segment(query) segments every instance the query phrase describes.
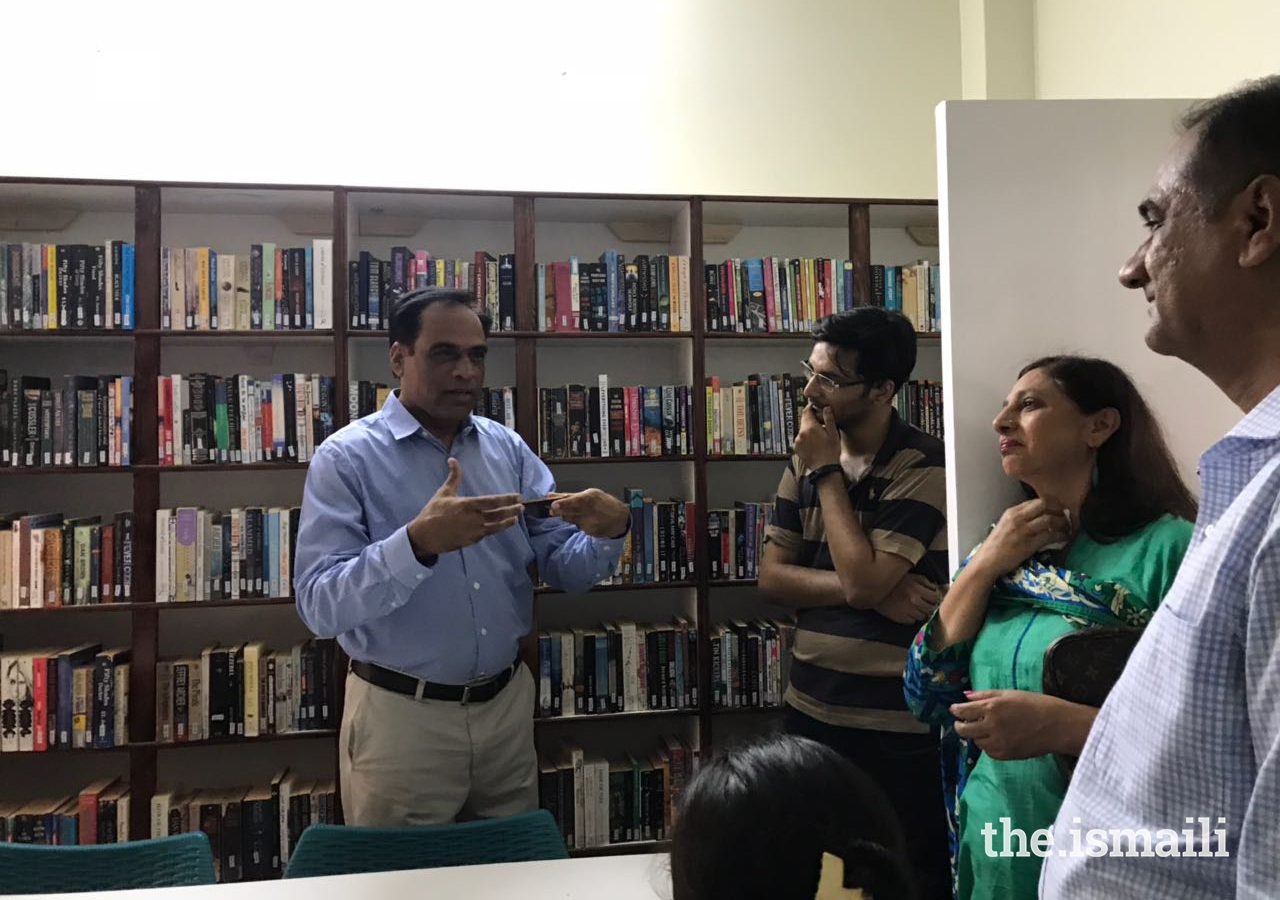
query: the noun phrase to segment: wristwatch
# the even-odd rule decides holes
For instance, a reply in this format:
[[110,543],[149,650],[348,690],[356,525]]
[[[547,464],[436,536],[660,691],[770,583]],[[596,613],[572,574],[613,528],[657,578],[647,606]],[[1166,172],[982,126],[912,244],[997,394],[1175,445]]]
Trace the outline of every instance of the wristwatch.
[[811,486],[817,487],[819,481],[831,474],[835,473],[839,473],[843,480],[843,470],[841,465],[837,463],[831,463],[819,467],[808,474],[806,477]]

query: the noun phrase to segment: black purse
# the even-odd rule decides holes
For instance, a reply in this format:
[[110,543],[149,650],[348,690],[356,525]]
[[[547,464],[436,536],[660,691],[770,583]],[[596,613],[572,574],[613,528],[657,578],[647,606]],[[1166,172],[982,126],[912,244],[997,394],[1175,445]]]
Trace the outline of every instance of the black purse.
[[[1118,680],[1133,650],[1142,634],[1142,629],[1123,627],[1089,627],[1064,634],[1053,641],[1045,651],[1043,663],[1043,690],[1045,694],[1091,707],[1101,707],[1111,689]],[[1073,773],[1077,757],[1055,753],[1059,767],[1068,780]]]

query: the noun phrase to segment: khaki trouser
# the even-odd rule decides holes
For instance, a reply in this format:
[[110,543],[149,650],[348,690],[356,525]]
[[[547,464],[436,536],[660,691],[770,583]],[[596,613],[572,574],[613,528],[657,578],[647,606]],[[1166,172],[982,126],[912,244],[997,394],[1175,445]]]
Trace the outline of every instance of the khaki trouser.
[[521,665],[501,692],[488,702],[464,704],[411,697],[374,686],[350,672],[346,677],[344,714],[338,738],[343,811],[347,824],[382,827],[447,823],[455,820],[505,816],[536,810],[538,769],[534,738],[535,685],[527,666]]

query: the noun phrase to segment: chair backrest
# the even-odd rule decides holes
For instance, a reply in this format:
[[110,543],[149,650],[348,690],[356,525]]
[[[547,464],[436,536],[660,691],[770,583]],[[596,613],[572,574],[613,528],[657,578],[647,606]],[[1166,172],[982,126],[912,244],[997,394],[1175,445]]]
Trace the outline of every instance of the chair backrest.
[[287,878],[538,860],[564,859],[568,856],[561,833],[552,816],[544,809],[520,815],[455,824],[385,828],[326,825],[312,825],[305,830],[290,856],[285,874]]
[[169,837],[116,844],[73,846],[53,846],[0,843],[0,893],[34,894],[135,889],[212,884],[216,881],[209,840],[203,831]]

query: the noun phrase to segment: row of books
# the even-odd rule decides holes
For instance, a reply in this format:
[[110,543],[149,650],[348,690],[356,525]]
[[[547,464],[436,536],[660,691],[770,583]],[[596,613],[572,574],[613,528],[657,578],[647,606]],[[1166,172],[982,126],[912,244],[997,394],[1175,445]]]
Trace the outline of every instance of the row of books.
[[251,463],[267,461],[306,462],[312,457],[315,448],[335,430],[335,382],[331,375],[285,373],[259,379],[246,375],[217,376],[204,373],[160,375],[157,388],[158,438],[162,465],[197,465],[211,463]]
[[781,332],[802,333],[811,331],[821,318],[862,305],[871,305],[902,311],[919,332],[937,332],[941,326],[939,267],[925,261],[903,266],[870,266],[871,297],[856,297],[855,267],[850,259],[768,257],[751,259],[733,259],[704,265],[704,278],[708,330],[715,332]]
[[901,312],[912,322],[918,332],[938,332],[942,324],[940,301],[940,268],[923,260],[913,265],[903,266],[883,266],[875,265],[871,267],[872,304]]
[[36,376],[16,376],[11,379],[5,369],[0,368],[0,465],[11,467],[70,467],[127,466],[131,464],[134,391],[132,376],[103,375],[95,376],[68,375],[56,389],[49,378]]
[[822,317],[857,306],[854,285],[854,267],[850,259],[771,257],[750,259],[733,258],[719,263],[707,263],[703,269],[706,295],[707,330],[717,332],[809,332]]
[[773,508],[773,502],[749,502],[737,501],[732,509],[709,509],[706,523],[709,576],[712,581],[729,580],[753,580],[758,578],[760,560],[762,556],[766,528],[769,523]]
[[135,328],[135,248],[133,244],[117,240],[91,244],[0,243],[0,330],[131,329]]
[[606,584],[638,584],[684,582],[693,577],[694,531],[688,524],[696,521],[695,503],[691,500],[656,501],[637,488],[625,488],[622,498],[631,510],[631,525],[626,537],[617,570]]
[[354,422],[361,418],[379,411],[392,389],[386,384],[364,380],[356,381],[348,381],[348,422]]
[[123,511],[104,524],[100,516],[67,518],[61,513],[25,514],[20,512],[0,514],[0,609],[17,609],[79,606],[131,601],[135,547],[133,512]]
[[[696,626],[678,617],[670,625],[647,625],[625,620],[605,623],[594,629],[551,630],[539,633],[538,716],[545,718],[675,709],[697,709],[699,704],[698,636]],[[715,625],[711,630],[711,705],[718,708],[780,707],[789,675],[790,652],[794,642],[795,622],[783,620],[734,621]]]
[[534,275],[536,290],[536,322],[541,332],[687,332],[691,330],[692,295],[690,288],[689,257],[684,255],[638,255],[630,263],[614,249],[603,252],[597,262],[580,262],[576,256],[565,261],[537,264]]
[[380,260],[371,252],[363,251],[348,266],[350,328],[354,330],[388,330],[390,310],[395,298],[412,290],[437,285],[470,291],[475,299],[476,308],[489,313],[494,331],[509,331],[515,328],[515,254],[503,254],[496,259],[486,251],[476,251],[472,261],[433,258],[427,251],[398,246],[390,248],[390,260]]
[[648,625],[627,621],[603,623],[599,628],[551,631],[539,633],[539,699],[537,715],[551,717],[675,709],[696,709],[699,703],[698,680],[697,628],[686,619],[678,618],[668,625]]
[[159,508],[156,514],[155,602],[196,602],[291,596],[300,507],[237,507],[225,512],[195,507]]
[[795,628],[794,621],[754,620],[749,622],[734,621],[713,627],[711,634],[711,703],[714,708],[757,708],[781,706],[787,685]]
[[229,737],[257,737],[336,728],[336,642],[331,639],[309,639],[277,653],[259,641],[224,647],[214,644],[205,647],[198,656],[159,661],[156,668],[156,734],[158,741],[181,743]]
[[581,849],[645,840],[665,840],[673,824],[683,792],[699,766],[699,751],[677,736],[665,736],[652,752],[605,757],[588,753],[578,746],[567,746],[540,762],[539,783],[540,805],[555,817],[568,848]]
[[73,796],[47,797],[24,801],[0,802],[0,842],[60,846],[68,846],[125,843],[131,839],[130,826],[131,792],[129,783],[110,777],[92,783]]
[[331,329],[333,325],[333,239],[315,239],[309,247],[284,248],[272,243],[251,244],[248,255],[220,254],[208,247],[161,249],[161,328],[176,330],[223,330]]
[[941,383],[930,380],[908,382],[904,385],[895,399],[896,407],[900,416],[915,426],[939,439],[944,438],[943,413],[943,388]]
[[515,387],[511,386],[504,387],[482,388],[478,395],[474,414],[497,421],[512,430],[516,429],[516,416]]
[[539,388],[540,454],[549,459],[588,457],[662,456],[685,455],[693,452],[692,418],[693,414],[691,388],[687,385],[609,387],[608,375],[600,374],[597,385],[570,384],[562,388]]
[[160,791],[150,798],[150,836],[154,838],[204,831],[209,838],[217,881],[224,883],[279,878],[304,830],[312,824],[337,824],[337,790],[333,779],[312,779],[290,772],[287,767],[277,772],[267,785],[186,791],[179,788]]
[[131,650],[123,647],[104,650],[101,644],[85,644],[68,648],[40,648],[24,651],[5,651],[0,659],[0,752],[43,752],[53,748],[84,748],[107,749],[128,744],[128,705]]
[[805,376],[786,373],[770,375],[754,374],[733,383],[722,382],[719,376],[708,377],[706,385],[707,445],[711,455],[738,456],[781,454],[789,453],[801,423],[800,415],[807,404],[803,392],[807,382]]

